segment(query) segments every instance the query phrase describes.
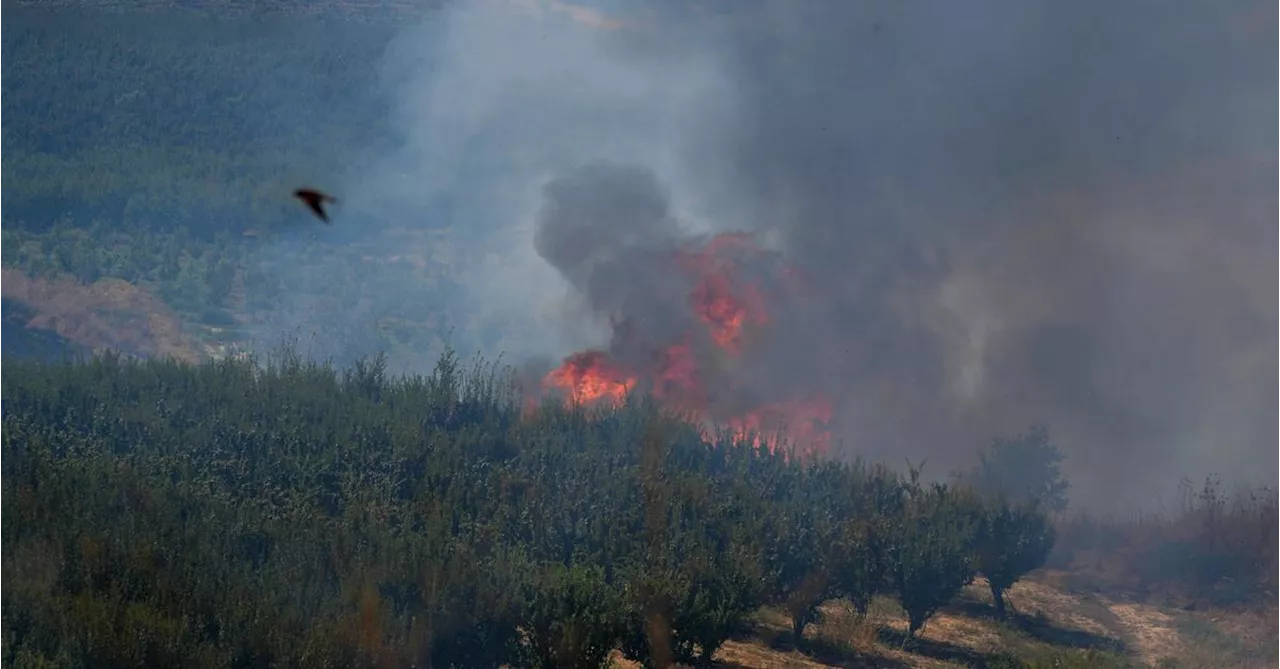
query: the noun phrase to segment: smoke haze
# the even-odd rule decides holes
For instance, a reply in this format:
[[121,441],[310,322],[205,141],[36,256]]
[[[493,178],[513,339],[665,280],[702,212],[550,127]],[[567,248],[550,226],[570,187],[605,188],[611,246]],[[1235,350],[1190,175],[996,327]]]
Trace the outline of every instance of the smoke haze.
[[400,146],[347,180],[346,217],[413,225],[429,215],[447,218],[464,256],[457,279],[471,297],[452,306],[510,334],[502,343],[508,362],[554,361],[585,347],[610,347],[619,313],[658,339],[684,328],[686,284],[656,258],[711,231],[751,231],[806,276],[805,290],[777,306],[787,316],[743,377],[748,393],[810,388],[834,399],[837,452],[897,462],[926,457],[935,476],[967,464],[990,439],[1045,421],[1066,454],[1076,505],[1147,503],[1182,477],[1210,473],[1274,485],[1277,466],[1276,313],[1276,39],[1274,3],[1248,2],[791,2],[738,3],[644,3],[643,11],[573,12],[561,4],[471,2],[449,5],[424,25],[407,27],[387,49],[382,84],[391,101]]

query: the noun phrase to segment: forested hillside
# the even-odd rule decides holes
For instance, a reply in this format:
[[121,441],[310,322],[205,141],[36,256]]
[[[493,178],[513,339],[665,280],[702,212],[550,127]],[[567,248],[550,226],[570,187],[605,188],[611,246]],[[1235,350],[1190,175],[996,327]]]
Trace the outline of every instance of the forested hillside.
[[617,648],[634,660],[705,662],[766,602],[788,612],[797,640],[827,600],[847,596],[863,612],[880,593],[896,597],[907,611],[911,636],[981,570],[1005,587],[1046,558],[1054,538],[1045,514],[1032,506],[919,483],[867,464],[803,463],[745,444],[731,435],[711,436],[640,401],[615,410],[587,411],[550,405],[528,413],[497,368],[464,366],[447,354],[431,377],[390,378],[377,359],[340,374],[286,352],[266,366],[231,360],[194,367],[162,362],[131,363],[110,357],[72,366],[6,365],[3,430],[5,574],[22,576],[5,586],[5,664],[248,666],[421,666],[598,666]]
[[331,172],[305,175],[314,178],[335,176],[359,159],[359,147],[373,148],[387,139],[376,120],[385,116],[385,104],[376,93],[377,62],[391,34],[391,22],[358,22],[346,16],[237,15],[200,16],[183,10],[115,12],[90,7],[50,9],[18,6],[7,11],[4,38],[4,166],[6,227],[45,231],[63,216],[85,226],[94,220],[164,232],[183,228],[204,239],[264,226],[253,221],[278,210],[300,167]]
[[[368,350],[438,345],[450,326],[440,315],[447,300],[458,293],[447,277],[453,258],[444,220],[412,220],[410,246],[431,246],[433,257],[390,259],[369,250],[388,243],[366,237],[360,245],[339,229],[320,239],[289,193],[301,184],[334,184],[363,169],[392,140],[378,62],[398,23],[431,9],[386,7],[317,12],[294,6],[231,7],[239,11],[159,3],[134,6],[34,4],[7,6],[3,41],[4,267],[41,282],[70,278],[86,285],[115,277],[155,295],[183,319],[190,355],[218,355],[229,345],[294,333],[301,322],[314,328],[340,325],[314,322],[318,307],[300,304],[309,298],[349,305],[382,289],[368,274],[369,263],[379,263],[378,279],[422,293],[407,312],[359,322]],[[92,305],[62,306],[55,330],[70,337]],[[103,341],[87,339],[76,344],[101,349]],[[346,222],[368,233],[371,221]],[[397,221],[378,221],[379,227],[395,228]],[[39,313],[48,305],[28,304]]]
[[[230,359],[198,365],[102,357],[75,365],[5,364],[3,429],[4,659],[6,666],[479,666],[594,667],[620,655],[652,666],[709,661],[727,642],[735,653],[760,630],[762,605],[791,631],[775,640],[806,656],[850,666],[896,666],[900,646],[929,657],[1003,666],[1126,666],[1126,640],[1079,630],[1080,623],[1004,611],[1005,591],[1032,602],[1016,582],[1049,559],[1056,535],[1048,514],[1054,498],[1026,492],[1018,483],[1050,445],[1041,430],[995,444],[966,486],[929,485],[869,463],[805,462],[752,444],[751,434],[709,434],[638,397],[618,408],[529,407],[502,369],[445,355],[429,377],[393,377],[378,358],[339,372],[286,350],[263,362]],[[1202,603],[1247,603],[1274,586],[1274,501],[1262,497],[1241,507],[1208,490],[1180,521],[1139,527],[1069,524],[1070,542],[1055,562],[1110,565],[1107,577]],[[967,649],[913,638],[941,615],[947,630],[963,612],[1010,620],[997,648]],[[842,600],[869,635],[832,637]],[[978,576],[991,595],[984,605],[967,586]],[[1129,652],[1168,654],[1133,637]]]

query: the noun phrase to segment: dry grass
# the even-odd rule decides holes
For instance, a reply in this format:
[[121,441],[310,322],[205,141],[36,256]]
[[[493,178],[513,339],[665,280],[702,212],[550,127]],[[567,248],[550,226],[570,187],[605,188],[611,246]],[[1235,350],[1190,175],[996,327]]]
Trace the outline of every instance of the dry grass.
[[181,318],[160,299],[146,290],[119,279],[105,279],[86,285],[67,278],[52,280],[33,278],[16,269],[4,268],[0,277],[0,287],[5,298],[18,301],[33,309],[35,315],[28,324],[29,328],[51,330],[71,342],[95,351],[112,350],[145,357],[169,357],[188,362],[197,362],[203,357],[192,338],[185,333]]
[[1132,649],[1136,656],[1148,664],[1153,664],[1163,657],[1179,654],[1183,649],[1182,641],[1173,626],[1173,620],[1169,615],[1153,607],[1139,604],[1111,604],[1110,609],[1118,618],[1132,641]]
[[1061,585],[1069,589],[1121,594],[1134,600],[1174,607],[1227,607],[1239,605],[1257,606],[1275,601],[1280,521],[1280,500],[1273,489],[1242,490],[1229,495],[1212,476],[1198,489],[1184,481],[1182,506],[1172,512],[1143,514],[1127,518],[1096,517],[1082,514],[1060,523],[1057,544],[1049,562],[1060,571]]
[[774,668],[793,667],[915,667],[933,669],[978,666],[1007,667],[1168,667],[1173,669],[1248,668],[1276,665],[1275,610],[1189,612],[1133,602],[1117,602],[1095,594],[1075,594],[1054,587],[1063,580],[1060,573],[1043,572],[1015,585],[1008,594],[1017,612],[1007,621],[995,621],[986,584],[980,579],[965,590],[954,604],[930,620],[914,641],[904,645],[905,616],[893,600],[879,597],[864,618],[843,602],[829,602],[821,608],[821,620],[807,630],[803,651],[792,648],[786,615],[770,608],[757,613],[755,637],[728,642],[716,656],[717,666]]
[[1274,607],[1269,610],[1249,612],[1242,611],[1176,612],[1169,617],[1170,623],[1180,642],[1174,652],[1160,657],[1160,666],[1184,669],[1257,669],[1280,666],[1280,655],[1276,644],[1277,612]]
[[749,667],[763,669],[801,669],[822,668],[832,666],[818,661],[794,650],[785,651],[772,648],[757,640],[749,641],[729,641],[719,650],[715,658],[716,662],[724,666],[735,667]]

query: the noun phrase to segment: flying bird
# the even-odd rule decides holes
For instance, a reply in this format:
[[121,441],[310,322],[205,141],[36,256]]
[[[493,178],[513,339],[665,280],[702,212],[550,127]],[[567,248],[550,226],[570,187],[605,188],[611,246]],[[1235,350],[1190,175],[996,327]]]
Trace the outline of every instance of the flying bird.
[[293,195],[303,201],[324,223],[329,224],[330,220],[323,206],[325,202],[333,203],[337,203],[337,199],[325,193],[309,188],[300,188],[294,191]]

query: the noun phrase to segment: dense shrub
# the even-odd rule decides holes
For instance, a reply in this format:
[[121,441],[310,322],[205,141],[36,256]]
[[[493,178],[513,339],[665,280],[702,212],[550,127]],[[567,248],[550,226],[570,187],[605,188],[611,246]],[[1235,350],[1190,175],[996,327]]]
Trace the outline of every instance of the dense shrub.
[[570,566],[552,564],[532,569],[520,596],[521,626],[526,638],[526,660],[531,667],[594,669],[605,665],[609,655],[617,645],[623,633],[625,622],[625,608],[622,593],[605,579],[604,571],[598,567]]
[[975,543],[978,569],[988,580],[997,614],[1001,619],[1006,615],[1004,593],[1021,577],[1044,564],[1053,546],[1055,535],[1050,520],[1035,501],[1014,503],[1002,496],[986,502],[978,520]]
[[1049,511],[1057,513],[1066,510],[1070,486],[1058,467],[1065,456],[1052,441],[1047,426],[1034,425],[1025,433],[1009,438],[1000,438],[993,441],[988,450],[980,454],[980,462],[974,469],[960,475],[961,482],[986,495],[1004,497],[1015,503],[1036,502]]
[[941,483],[926,487],[915,484],[912,488],[900,532],[895,542],[891,568],[899,602],[908,617],[908,639],[920,630],[928,619],[974,579],[976,568],[976,556],[972,550],[981,509],[980,503],[970,495],[958,494]]
[[823,508],[807,498],[813,492],[807,489],[805,494],[786,500],[778,511],[778,524],[773,534],[769,555],[771,561],[773,590],[770,602],[787,612],[791,619],[793,638],[798,645],[802,642],[805,627],[816,618],[819,605],[828,600],[839,596],[838,578],[841,565],[837,564],[839,553],[839,538],[842,525],[829,508]]

